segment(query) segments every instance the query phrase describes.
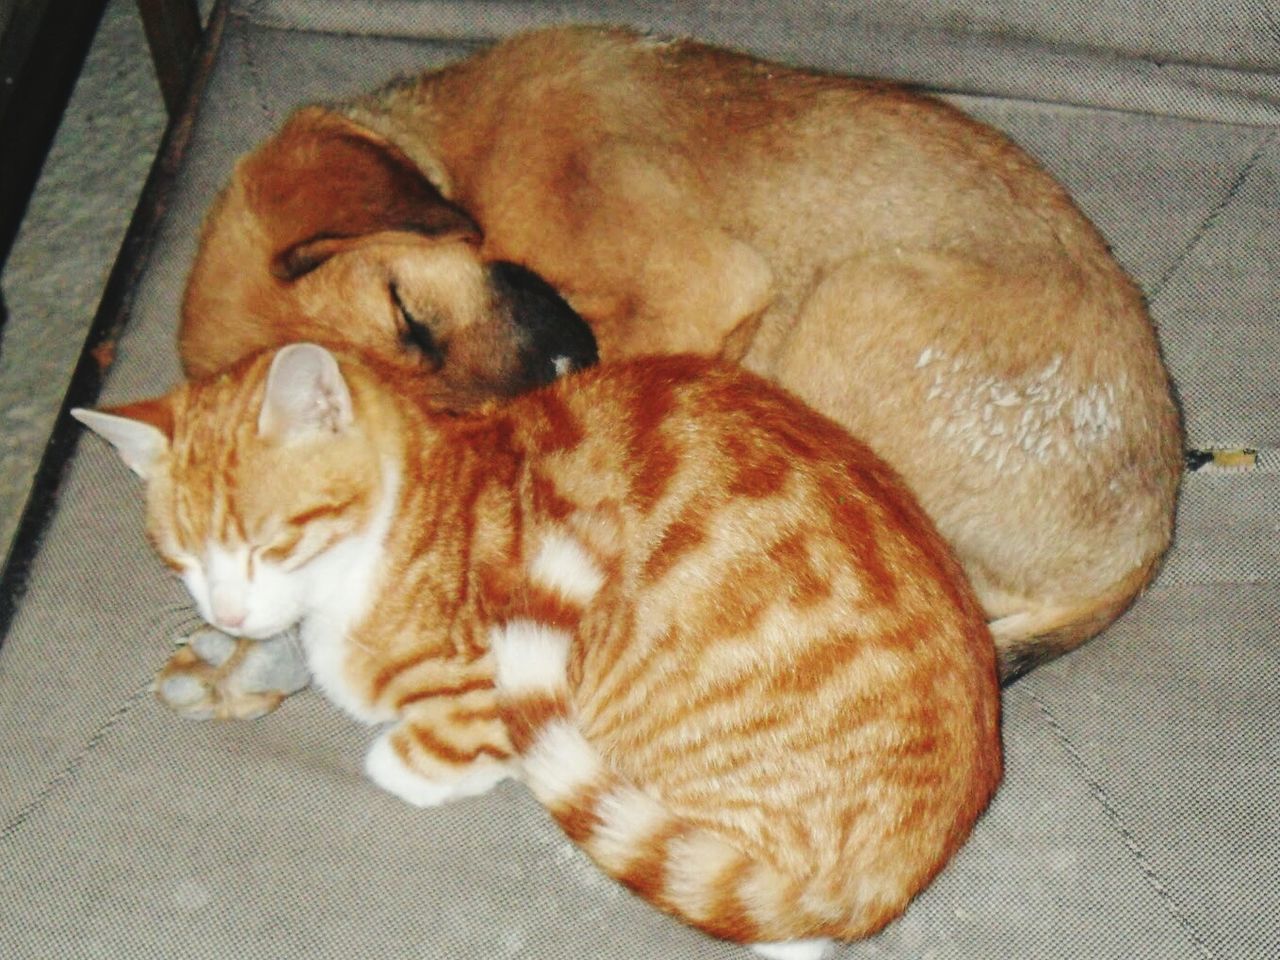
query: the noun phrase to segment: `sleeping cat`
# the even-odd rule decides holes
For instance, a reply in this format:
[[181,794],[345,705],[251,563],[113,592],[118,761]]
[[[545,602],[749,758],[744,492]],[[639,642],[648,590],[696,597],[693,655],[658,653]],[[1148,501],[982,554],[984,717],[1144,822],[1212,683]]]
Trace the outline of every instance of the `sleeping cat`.
[[391,370],[370,368],[307,343],[250,359],[215,380],[188,384],[159,399],[78,417],[116,446],[126,463],[147,480],[148,535],[211,624],[260,640],[298,624],[311,675],[330,699],[359,720],[386,725],[366,756],[372,780],[414,804],[430,805],[487,790],[505,776],[523,776],[571,837],[608,872],[657,906],[702,929],[774,956],[821,957],[831,941],[867,936],[898,915],[962,843],[996,787],[1001,771],[995,655],[981,609],[943,542],[898,478],[864,446],[778,388],[735,367],[689,357],[646,358],[589,370],[495,408],[459,416],[434,412]]

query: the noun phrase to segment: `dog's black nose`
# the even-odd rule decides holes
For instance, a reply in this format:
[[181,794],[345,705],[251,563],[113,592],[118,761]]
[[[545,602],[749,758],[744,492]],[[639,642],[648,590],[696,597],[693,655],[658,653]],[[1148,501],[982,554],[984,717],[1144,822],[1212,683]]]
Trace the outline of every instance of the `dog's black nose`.
[[523,371],[529,387],[546,384],[563,375],[595,364],[598,360],[597,344],[589,327],[546,280],[524,267],[510,262],[495,262],[489,266],[493,290],[510,311],[512,322],[522,331],[524,341],[520,354]]

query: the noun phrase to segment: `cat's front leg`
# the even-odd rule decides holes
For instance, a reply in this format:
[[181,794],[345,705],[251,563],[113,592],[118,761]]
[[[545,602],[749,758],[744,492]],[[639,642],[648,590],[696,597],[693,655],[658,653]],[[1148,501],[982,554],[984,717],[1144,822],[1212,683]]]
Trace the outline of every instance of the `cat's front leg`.
[[232,637],[212,627],[205,627],[188,637],[157,675],[155,686],[157,698],[176,713],[189,719],[249,719],[259,717],[277,708],[286,697],[306,687],[309,677],[302,649],[294,636],[287,634],[260,641]]
[[[505,729],[492,702],[492,691],[485,691],[482,697],[438,698],[415,706],[403,720],[386,730],[373,744],[365,757],[365,773],[379,786],[415,806],[428,807],[487,792],[503,779],[519,776]],[[482,705],[466,701],[484,699]]]

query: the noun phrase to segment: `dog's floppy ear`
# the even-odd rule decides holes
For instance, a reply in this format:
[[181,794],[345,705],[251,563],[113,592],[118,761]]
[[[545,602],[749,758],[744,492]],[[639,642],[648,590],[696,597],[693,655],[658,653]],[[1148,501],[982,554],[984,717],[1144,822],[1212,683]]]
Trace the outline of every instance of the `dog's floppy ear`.
[[351,248],[372,235],[394,233],[453,238],[479,243],[482,232],[466,212],[447,201],[407,155],[377,134],[322,108],[308,108],[294,115],[274,139],[246,159],[240,173],[258,220],[271,236],[271,273],[283,280],[294,280],[315,269],[331,256]]

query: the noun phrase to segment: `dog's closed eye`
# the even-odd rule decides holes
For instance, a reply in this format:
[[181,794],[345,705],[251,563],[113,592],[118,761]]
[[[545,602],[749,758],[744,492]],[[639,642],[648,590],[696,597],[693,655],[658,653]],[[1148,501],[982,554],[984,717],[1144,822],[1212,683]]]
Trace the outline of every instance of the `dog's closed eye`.
[[428,325],[416,317],[404,302],[396,284],[392,283],[389,287],[390,296],[401,322],[400,340],[405,346],[417,350],[429,361],[433,372],[438,370],[443,366],[445,358],[445,349],[436,339]]

